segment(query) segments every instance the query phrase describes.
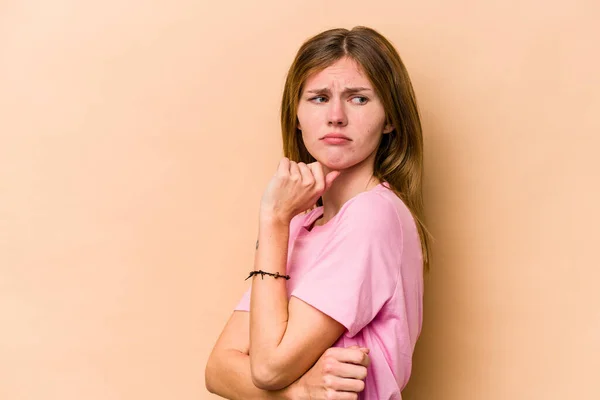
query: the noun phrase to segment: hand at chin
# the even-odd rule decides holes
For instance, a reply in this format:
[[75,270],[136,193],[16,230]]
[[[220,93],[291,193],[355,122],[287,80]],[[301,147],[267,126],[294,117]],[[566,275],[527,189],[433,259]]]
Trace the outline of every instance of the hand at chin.
[[330,172],[333,171],[340,171],[343,173],[344,169],[348,168],[347,163],[346,163],[341,160],[333,160],[330,158],[325,157],[321,160],[316,160],[322,165],[325,175]]

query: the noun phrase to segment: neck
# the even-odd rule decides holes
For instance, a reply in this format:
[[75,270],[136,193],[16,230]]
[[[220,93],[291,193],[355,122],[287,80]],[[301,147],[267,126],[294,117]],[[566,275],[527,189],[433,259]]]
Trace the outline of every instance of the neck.
[[[322,195],[323,205],[323,216],[319,222],[319,225],[326,223],[337,214],[343,205],[349,200],[361,192],[367,191],[378,185],[381,182],[373,176],[373,169],[374,159],[368,159],[352,167],[341,171],[340,175],[335,179],[331,187]],[[324,171],[326,175],[331,170],[324,165]]]

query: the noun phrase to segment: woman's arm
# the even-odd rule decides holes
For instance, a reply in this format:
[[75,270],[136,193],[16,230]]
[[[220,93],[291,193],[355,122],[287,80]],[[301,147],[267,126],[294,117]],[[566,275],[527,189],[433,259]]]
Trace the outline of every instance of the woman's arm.
[[249,312],[234,311],[213,349],[206,366],[205,377],[206,387],[210,392],[229,399],[280,400],[298,400],[351,399],[364,389],[364,380],[367,374],[367,367],[370,362],[367,349],[351,348],[332,348],[326,351],[315,365],[297,381],[285,389],[276,391],[268,391],[257,388],[252,382],[248,352],[249,346]]
[[[286,281],[282,278],[254,276],[252,284],[250,307],[250,362],[253,381],[256,386],[263,389],[276,390],[287,386],[301,376],[318,360],[319,356],[341,336],[345,329],[341,324],[313,307],[294,298],[288,303]],[[255,256],[254,269],[286,275],[290,223],[294,216],[314,205],[319,197],[327,190],[339,175],[339,171],[331,171],[325,177],[322,165],[317,162],[307,165],[303,163],[296,163],[284,157],[279,164],[277,172],[270,181],[263,195],[259,216],[259,240]]]
[[[259,388],[273,390],[284,388],[303,375],[318,359],[345,331],[345,327],[325,314],[296,298],[292,298],[288,304],[285,279],[279,278],[254,276],[252,286],[250,308],[250,361],[253,383]],[[259,244],[255,258],[255,269],[285,275],[287,258],[289,231],[289,224],[267,214],[261,214],[259,225]]]
[[268,391],[257,388],[253,383],[250,372],[250,363],[248,352],[249,317],[247,312],[236,311],[230,318],[217,341],[206,365],[205,382],[207,390],[224,398],[233,399],[279,400],[298,399],[305,398],[300,394],[302,389],[295,384],[282,390],[274,391]]

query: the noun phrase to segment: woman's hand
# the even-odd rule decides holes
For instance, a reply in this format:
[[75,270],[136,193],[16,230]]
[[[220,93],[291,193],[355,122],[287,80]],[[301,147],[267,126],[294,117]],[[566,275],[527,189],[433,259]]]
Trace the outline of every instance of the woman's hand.
[[297,163],[284,157],[280,162],[276,173],[269,183],[262,197],[260,212],[262,217],[272,218],[283,223],[289,223],[294,216],[312,207],[323,193],[328,190],[340,171],[331,171],[325,177],[322,165],[318,161],[307,165],[301,162]]
[[358,399],[358,393],[364,390],[364,383],[367,373],[367,368],[370,363],[370,359],[368,355],[369,349],[352,346],[348,348],[340,348],[332,347],[323,354],[314,366],[295,383],[290,388],[296,389],[291,398],[298,399],[323,400],[327,399],[344,400]]

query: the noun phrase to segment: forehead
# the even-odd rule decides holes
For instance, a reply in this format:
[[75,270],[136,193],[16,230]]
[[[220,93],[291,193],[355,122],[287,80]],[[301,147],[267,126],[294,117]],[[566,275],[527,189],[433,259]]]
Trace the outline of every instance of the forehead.
[[320,71],[315,72],[308,77],[305,84],[305,88],[322,87],[324,88],[333,86],[344,85],[360,86],[370,88],[371,86],[370,82],[360,65],[353,59],[346,57],[337,61],[331,65]]

